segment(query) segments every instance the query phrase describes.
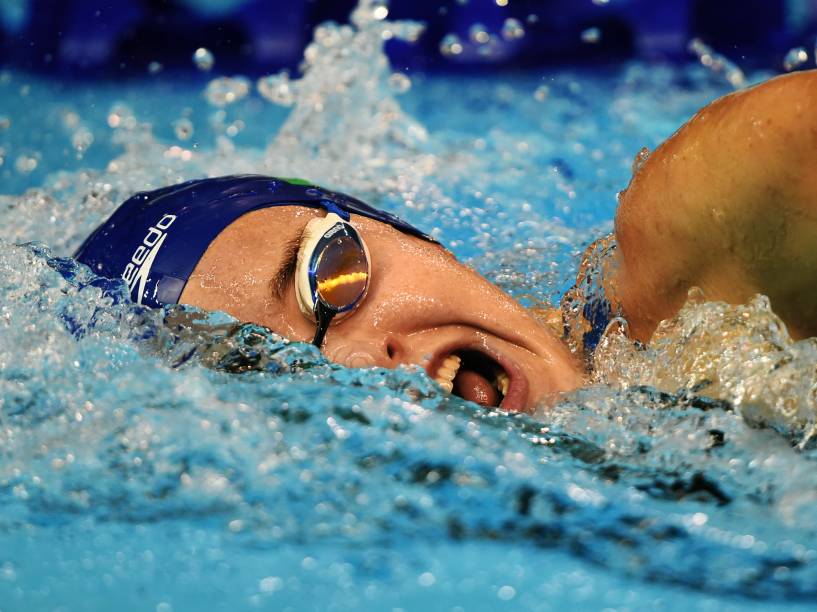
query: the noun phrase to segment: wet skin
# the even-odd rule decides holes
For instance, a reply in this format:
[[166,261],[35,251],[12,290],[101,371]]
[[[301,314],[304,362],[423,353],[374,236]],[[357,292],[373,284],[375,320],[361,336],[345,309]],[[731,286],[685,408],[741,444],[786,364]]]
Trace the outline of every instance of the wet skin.
[[[503,368],[509,379],[509,389],[500,407],[511,411],[528,411],[583,382],[582,367],[551,330],[537,321],[527,310],[438,245],[405,234],[385,224],[355,215],[351,221],[369,247],[372,269],[368,294],[355,313],[331,326],[322,349],[328,359],[349,367],[393,367],[418,364],[433,378],[451,354],[478,353]],[[223,310],[240,320],[261,324],[289,340],[310,342],[315,334],[315,323],[300,313],[293,283],[280,284],[279,271],[293,242],[297,240],[306,222],[324,212],[296,206],[263,209],[243,216],[226,228],[208,248],[185,287],[179,302],[211,310]]]

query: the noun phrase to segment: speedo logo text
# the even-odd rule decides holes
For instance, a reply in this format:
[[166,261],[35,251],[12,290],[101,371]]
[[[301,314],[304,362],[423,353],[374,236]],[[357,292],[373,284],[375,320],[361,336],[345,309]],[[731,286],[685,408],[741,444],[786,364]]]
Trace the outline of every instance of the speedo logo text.
[[175,215],[165,214],[155,225],[150,227],[141,243],[133,253],[130,261],[125,267],[122,277],[128,285],[132,296],[136,287],[136,303],[141,304],[144,290],[154,261],[167,235],[167,230],[176,219]]

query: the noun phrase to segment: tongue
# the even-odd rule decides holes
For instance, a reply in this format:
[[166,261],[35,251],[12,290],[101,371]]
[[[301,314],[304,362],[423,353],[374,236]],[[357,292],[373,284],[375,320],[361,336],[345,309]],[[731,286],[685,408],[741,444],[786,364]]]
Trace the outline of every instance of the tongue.
[[498,392],[490,382],[482,375],[474,371],[461,368],[454,380],[454,392],[463,399],[485,406],[498,406],[499,397]]

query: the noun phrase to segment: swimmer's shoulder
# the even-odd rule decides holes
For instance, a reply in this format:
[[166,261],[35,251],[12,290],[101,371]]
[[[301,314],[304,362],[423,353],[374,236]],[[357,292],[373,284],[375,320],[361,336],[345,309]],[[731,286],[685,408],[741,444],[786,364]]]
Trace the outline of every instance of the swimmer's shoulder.
[[817,161],[817,70],[779,77],[719,99],[705,107],[650,155],[634,173],[629,186],[621,195],[615,224],[622,270],[620,275],[622,299],[641,326],[641,336],[647,336],[660,319],[672,315],[683,303],[690,285],[701,286],[710,298],[740,303],[755,293],[778,294],[778,303],[807,291],[795,274],[817,275],[817,255],[811,254],[817,241],[817,173],[812,171]]

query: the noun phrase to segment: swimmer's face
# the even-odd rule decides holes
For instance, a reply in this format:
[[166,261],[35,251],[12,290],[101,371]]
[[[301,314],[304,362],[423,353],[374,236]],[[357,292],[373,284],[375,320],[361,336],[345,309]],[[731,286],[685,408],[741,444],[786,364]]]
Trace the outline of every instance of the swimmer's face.
[[[514,411],[527,411],[582,382],[580,369],[567,348],[523,307],[471,269],[458,262],[453,255],[440,246],[403,233],[385,224],[352,214],[351,221],[369,247],[372,268],[369,292],[354,313],[329,327],[322,350],[330,360],[349,367],[393,367],[415,364],[465,399]],[[297,206],[267,208],[244,215],[224,230],[209,247],[190,278],[179,301],[206,309],[225,311],[242,321],[258,323],[291,340],[311,342],[317,325],[302,314],[298,305],[292,275],[287,273],[287,261],[307,222],[324,212]]]

